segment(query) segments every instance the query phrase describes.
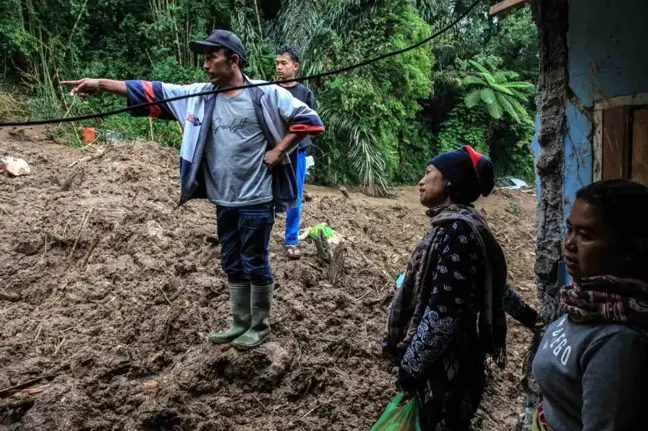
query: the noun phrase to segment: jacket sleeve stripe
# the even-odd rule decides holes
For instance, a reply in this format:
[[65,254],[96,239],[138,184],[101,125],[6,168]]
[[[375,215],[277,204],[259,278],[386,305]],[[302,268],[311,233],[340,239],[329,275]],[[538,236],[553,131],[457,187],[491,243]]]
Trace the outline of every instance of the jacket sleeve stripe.
[[[148,81],[142,81],[142,84],[147,102],[153,102],[155,99],[152,82]],[[159,118],[162,110],[160,105],[153,105],[149,107],[150,111],[148,116],[154,118]]]
[[292,132],[305,132],[312,136],[321,134],[325,131],[324,126],[319,116],[307,113],[303,113],[295,116],[292,120],[289,126],[289,130]]
[[[164,94],[161,82],[155,81],[126,80],[127,92],[127,106],[131,106],[163,99]],[[167,103],[130,110],[131,115],[137,117],[141,117],[145,116],[168,120],[174,120],[175,116],[169,109]]]
[[307,133],[312,136],[318,135],[324,132],[325,129],[324,126],[320,126],[303,124],[293,124],[289,126],[289,131],[295,133]]

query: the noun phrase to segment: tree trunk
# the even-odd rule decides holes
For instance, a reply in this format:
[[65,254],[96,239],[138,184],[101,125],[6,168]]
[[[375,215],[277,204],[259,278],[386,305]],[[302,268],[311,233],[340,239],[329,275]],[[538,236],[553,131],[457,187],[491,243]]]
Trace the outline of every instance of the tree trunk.
[[[569,82],[568,71],[568,47],[567,40],[569,16],[568,0],[536,0],[533,4],[534,19],[538,28],[540,59],[540,74],[537,101],[540,126],[538,136],[540,151],[536,165],[537,174],[540,181],[540,194],[538,202],[536,260],[535,269],[538,294],[541,304],[541,316],[548,322],[555,320],[558,315],[558,294],[561,280],[560,273],[564,225],[564,133],[566,125],[566,101]],[[531,364],[542,334],[536,334],[525,364],[525,377],[523,383],[527,393],[527,399],[522,429],[526,431],[530,430],[533,412],[541,399],[536,383],[531,373]]]

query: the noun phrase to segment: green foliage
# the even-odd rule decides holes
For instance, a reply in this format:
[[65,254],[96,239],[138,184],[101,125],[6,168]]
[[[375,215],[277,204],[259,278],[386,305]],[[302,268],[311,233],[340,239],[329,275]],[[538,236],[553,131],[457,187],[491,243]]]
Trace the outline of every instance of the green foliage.
[[[457,26],[435,43],[434,50],[436,65],[433,75],[434,83],[430,97],[424,101],[424,117],[429,118],[429,129],[433,133],[432,146],[433,153],[454,149],[466,143],[491,156],[498,176],[513,175],[532,181],[534,175],[533,160],[530,145],[533,134],[533,126],[530,120],[536,115],[530,84],[537,81],[539,68],[537,48],[537,32],[528,7],[513,11],[502,19],[487,19],[489,5],[485,2]],[[417,4],[422,16],[436,29],[444,19],[452,18],[465,9],[471,2],[467,0],[418,0]]]
[[439,153],[453,150],[465,145],[471,145],[475,150],[489,156],[488,140],[491,126],[491,120],[485,108],[481,106],[477,109],[469,109],[466,105],[458,104],[450,113],[448,119],[441,126],[440,132],[436,135],[436,152]]
[[[316,165],[315,178],[325,183],[331,183],[331,178],[338,178],[344,169],[349,177],[363,185],[373,194],[386,195],[386,186],[395,176],[400,164],[399,151],[404,148],[400,144],[415,141],[417,132],[410,125],[416,121],[416,116],[421,108],[417,100],[427,95],[431,84],[430,75],[432,56],[428,48],[409,52],[399,57],[379,62],[374,67],[358,70],[346,75],[340,75],[324,82],[319,92],[321,113],[330,131],[317,142],[325,154],[335,148],[339,150],[339,156]],[[386,51],[398,49],[429,36],[430,28],[406,2],[381,10],[371,21],[367,21],[357,29],[358,37],[349,41],[343,53],[334,53],[335,57],[360,58],[363,53],[370,52],[376,46],[381,46]],[[352,160],[348,171],[346,159]]]
[[[285,43],[297,45],[302,53],[302,74],[309,75],[347,65],[418,42],[446,25],[471,4],[472,0],[280,0],[265,3],[258,0],[108,0],[94,3],[87,0],[0,0],[0,82],[7,88],[19,88],[27,102],[17,110],[0,108],[0,112],[27,112],[31,118],[42,119],[123,108],[123,100],[105,95],[85,101],[69,97],[58,81],[89,76],[117,79],[152,79],[183,84],[204,80],[201,59],[188,50],[189,41],[204,38],[214,27],[234,30],[247,46],[249,65],[245,72],[252,78],[271,79],[274,75],[274,49]],[[529,83],[538,80],[537,35],[527,7],[510,13],[504,20],[490,20],[486,2],[453,28],[430,45],[352,72],[307,83],[315,92],[328,132],[315,140],[311,152],[317,161],[311,178],[317,183],[331,185],[346,183],[363,185],[370,194],[385,195],[391,184],[412,184],[419,180],[431,155],[468,143],[492,157],[499,173],[529,178],[534,174],[529,144],[533,131],[529,122],[535,113]],[[170,146],[179,146],[181,134],[177,123],[158,122],[122,115],[84,123],[59,126],[59,131],[78,145],[80,130],[85,125],[122,132],[127,139],[153,139]],[[12,99],[0,97],[0,103],[10,104]]]
[[468,60],[476,71],[476,75],[469,75],[464,78],[463,85],[470,89],[464,100],[467,107],[472,108],[483,102],[491,116],[499,121],[506,112],[515,122],[523,122],[532,123],[531,117],[522,103],[527,103],[535,89],[533,84],[522,81],[510,81],[519,78],[518,73],[507,71],[498,71],[492,72],[477,62]]
[[534,127],[527,123],[517,123],[511,119],[504,118],[499,120],[494,119],[483,103],[471,109],[464,104],[458,104],[450,113],[447,120],[441,124],[440,130],[435,139],[435,152],[438,153],[452,150],[465,145],[470,145],[478,151],[490,157],[494,164],[497,176],[516,176],[532,183],[534,178],[533,155],[530,148],[530,143],[533,137]]
[[488,38],[483,54],[496,56],[501,59],[502,63],[507,69],[516,71],[524,81],[537,82],[539,74],[538,59],[538,48],[537,29],[532,20],[531,9],[527,7],[513,10],[503,18],[492,22],[492,36]]

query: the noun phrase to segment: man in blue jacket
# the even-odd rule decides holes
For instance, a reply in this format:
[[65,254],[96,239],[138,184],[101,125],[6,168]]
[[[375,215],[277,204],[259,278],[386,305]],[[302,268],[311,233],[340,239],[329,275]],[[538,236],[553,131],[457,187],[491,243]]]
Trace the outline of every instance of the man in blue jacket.
[[[221,264],[228,277],[233,323],[227,331],[211,333],[210,340],[215,343],[233,343],[236,347],[247,348],[258,346],[271,333],[269,323],[274,281],[268,260],[269,241],[276,211],[285,211],[296,206],[297,183],[289,155],[305,136],[323,133],[324,127],[316,112],[296,99],[287,91],[278,86],[263,86],[249,89],[227,90],[221,93],[193,97],[132,110],[131,115],[180,121],[184,129],[181,150],[181,186],[180,205],[193,198],[205,198],[217,206],[217,229],[222,248]],[[125,96],[129,106],[219,88],[225,89],[262,81],[251,81],[242,72],[247,62],[246,51],[240,39],[232,32],[217,29],[204,41],[190,42],[190,50],[204,56],[204,68],[210,82],[187,85],[178,85],[137,80],[121,81],[88,78],[62,83],[74,87],[72,93],[85,97],[103,92]]]

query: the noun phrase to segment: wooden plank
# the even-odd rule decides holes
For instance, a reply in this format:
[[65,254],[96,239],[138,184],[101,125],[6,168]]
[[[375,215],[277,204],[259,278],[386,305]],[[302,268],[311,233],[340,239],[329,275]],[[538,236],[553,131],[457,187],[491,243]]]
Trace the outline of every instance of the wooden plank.
[[642,108],[634,111],[633,116],[632,154],[631,165],[631,179],[648,186],[648,108]]
[[620,96],[598,100],[595,104],[595,110],[603,110],[615,107],[625,106],[628,105],[632,106],[641,105],[648,105],[648,93],[641,93],[632,95]]
[[603,112],[603,137],[602,160],[602,180],[612,179],[626,178],[628,173],[627,165],[629,140],[630,134],[630,107],[609,108]]
[[518,8],[523,6],[531,2],[531,0],[506,0],[498,3],[492,6],[491,7],[489,12],[490,16],[497,16],[502,15],[514,8]]

